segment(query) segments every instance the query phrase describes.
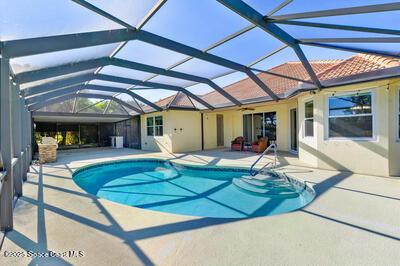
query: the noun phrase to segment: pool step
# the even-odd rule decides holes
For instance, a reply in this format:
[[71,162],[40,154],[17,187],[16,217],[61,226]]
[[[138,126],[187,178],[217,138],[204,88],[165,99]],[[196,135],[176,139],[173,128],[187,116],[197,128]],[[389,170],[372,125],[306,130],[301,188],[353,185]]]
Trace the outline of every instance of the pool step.
[[259,187],[284,187],[291,188],[292,186],[291,184],[283,181],[273,180],[260,180],[248,178],[241,178],[241,180],[252,185]]
[[242,176],[243,178],[254,179],[267,181],[265,180],[276,180],[278,179],[277,176],[276,176],[272,174],[269,173],[265,174],[258,174],[254,176]]
[[257,195],[263,196],[267,196],[273,198],[294,198],[298,196],[299,195],[293,188],[289,186],[290,187],[283,186],[285,187],[276,186],[278,187],[267,187],[265,183],[261,184],[255,183],[251,183],[247,182],[250,180],[245,181],[241,178],[235,178],[231,181],[237,188],[245,192]]

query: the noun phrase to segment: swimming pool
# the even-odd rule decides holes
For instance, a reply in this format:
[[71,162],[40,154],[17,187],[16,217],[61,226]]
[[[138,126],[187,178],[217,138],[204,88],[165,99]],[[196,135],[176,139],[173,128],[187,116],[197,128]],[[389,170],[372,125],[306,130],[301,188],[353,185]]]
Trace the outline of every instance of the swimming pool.
[[243,218],[278,214],[292,211],[300,208],[311,202],[315,195],[314,191],[303,182],[291,177],[287,178],[280,174],[273,174],[266,180],[259,180],[248,177],[246,178],[241,177],[248,175],[248,169],[238,168],[192,166],[178,164],[163,160],[147,159],[136,159],[96,164],[81,168],[74,172],[73,179],[77,185],[89,193],[108,200],[135,207],[164,212],[184,215],[221,218]]

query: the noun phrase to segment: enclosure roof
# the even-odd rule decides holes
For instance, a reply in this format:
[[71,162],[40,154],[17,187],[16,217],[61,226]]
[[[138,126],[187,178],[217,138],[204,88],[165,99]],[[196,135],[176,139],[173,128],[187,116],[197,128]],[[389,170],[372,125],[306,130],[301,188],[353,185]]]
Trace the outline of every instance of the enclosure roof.
[[[31,1],[0,1],[0,47],[3,60],[10,60],[13,84],[19,87],[31,111],[36,111],[48,105],[61,109],[64,101],[73,102],[72,114],[78,113],[82,110],[97,112],[102,101],[111,102],[118,114],[133,115],[160,110],[166,107],[202,109],[212,109],[224,106],[239,106],[257,99],[261,101],[279,100],[286,97],[297,87],[320,90],[345,77],[348,82],[359,80],[362,76],[368,78],[381,74],[399,76],[398,72],[385,70],[398,67],[400,34],[396,22],[400,14],[400,3],[386,0],[341,1],[320,1],[318,5],[309,0],[273,0],[269,1],[247,0],[187,0],[139,0],[87,1],[81,0],[61,1],[43,0]],[[74,108],[78,98],[86,98],[88,106],[81,108]],[[167,104],[154,104],[158,99],[173,96]]]

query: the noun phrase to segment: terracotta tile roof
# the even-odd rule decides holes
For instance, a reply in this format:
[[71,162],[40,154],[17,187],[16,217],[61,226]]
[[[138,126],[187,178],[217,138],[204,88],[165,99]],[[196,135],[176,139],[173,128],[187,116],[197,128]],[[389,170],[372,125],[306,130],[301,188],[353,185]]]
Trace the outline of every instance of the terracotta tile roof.
[[[178,108],[189,108],[196,109],[196,106],[188,96],[181,92],[179,92],[175,94],[159,100],[154,103],[164,109],[167,108],[173,107]],[[147,111],[151,109],[151,108],[147,106],[143,109]]]
[[[301,62],[289,62],[267,70],[270,72],[284,75],[292,77],[303,80],[310,81],[310,78],[306,70],[303,66]],[[271,89],[274,93],[279,94],[286,92],[288,89],[293,88],[298,86],[299,82],[295,80],[273,76],[268,74],[262,73],[258,75],[260,79],[266,83]],[[341,60],[321,60],[317,61],[309,61],[315,73],[317,74],[328,69],[343,61]]]
[[178,107],[191,108],[195,108],[194,104],[193,103],[189,97],[183,93],[182,92],[178,92],[175,97],[170,104],[171,107]]
[[[169,96],[159,100],[155,102],[154,103],[159,106],[163,108],[166,108],[171,101],[173,100],[176,95],[176,94]],[[149,112],[154,111],[156,110],[151,107],[143,104],[142,109],[144,110],[142,111]]]
[[331,79],[336,78],[346,77],[354,75],[392,67],[400,66],[400,61],[393,58],[371,55],[362,54],[358,54],[342,62],[337,64],[326,70],[318,74],[318,78],[322,80],[327,80]]
[[[234,83],[224,88],[224,90],[240,101],[246,99],[262,97],[266,97],[268,95],[250,79],[247,78],[240,81]],[[221,105],[228,104],[231,102],[217,92],[213,91],[202,96],[203,100],[213,105]]]
[[[262,89],[260,89],[251,79],[247,78],[223,88],[229,93],[240,101],[241,101],[263,97],[269,97]],[[260,73],[256,75],[276,94],[282,94],[290,89],[298,86],[299,82],[295,80],[278,77],[270,74]],[[268,70],[270,72],[284,75],[304,80],[310,80],[309,76],[306,71],[301,62],[288,62]],[[310,61],[313,68],[316,73],[323,71],[330,68],[340,62],[342,60],[324,60],[320,61]],[[212,104],[217,105],[229,104],[230,102],[218,93],[214,91],[202,96],[202,98]]]
[[[326,60],[310,61],[310,63],[320,81],[349,77],[355,75],[393,67],[400,66],[400,60],[387,57],[361,54],[358,54],[344,60]],[[223,88],[223,89],[240,101],[245,102],[252,99],[263,99],[267,100],[269,97],[262,89],[249,78],[246,78]],[[276,94],[281,95],[290,90],[299,86],[299,81],[279,77],[265,73],[260,73],[256,75]],[[284,75],[307,81],[311,81],[301,62],[288,62],[267,70],[270,72]],[[175,107],[194,108],[193,102],[183,93],[179,92],[177,97],[173,96],[167,97],[155,103],[163,107],[168,106]],[[229,100],[222,96],[218,92],[214,91],[201,96],[207,102],[217,107],[231,104]]]

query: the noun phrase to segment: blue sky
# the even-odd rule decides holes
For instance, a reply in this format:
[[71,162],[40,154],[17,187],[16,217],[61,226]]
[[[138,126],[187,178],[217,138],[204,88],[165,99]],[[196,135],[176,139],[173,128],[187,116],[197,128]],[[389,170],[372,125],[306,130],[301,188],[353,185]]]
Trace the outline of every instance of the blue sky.
[[[0,2],[0,40],[17,39],[122,28],[121,26],[86,9],[68,0],[6,0]],[[145,26],[146,30],[197,48],[201,50],[250,24],[245,20],[214,0],[169,0]],[[247,64],[283,45],[280,41],[276,40],[261,29],[256,28],[229,42],[210,51],[211,53],[243,64]],[[46,67],[64,63],[75,62],[108,55],[116,48],[118,44],[99,46],[14,59],[12,62],[16,71]],[[131,41],[116,57],[166,68],[187,56],[137,41]],[[120,18],[131,25],[137,25],[157,0],[91,0],[89,2]],[[387,28],[396,28],[400,12],[388,12],[349,16],[331,17],[308,20],[321,22]],[[331,1],[295,0],[275,15],[325,9],[394,2],[383,0],[339,0]],[[285,31],[297,38],[336,37],[365,37],[376,36],[376,34],[359,33],[281,25]],[[175,68],[174,70],[211,78],[230,70],[195,58]],[[303,47],[305,54],[311,60],[348,58],[352,53],[317,48]],[[290,49],[285,49],[276,55],[256,65],[259,68],[266,69],[288,61],[299,60]],[[113,67],[105,67],[103,73],[145,80],[153,74]],[[246,2],[262,14],[267,13],[284,0],[246,0]],[[138,93],[153,101],[172,94],[170,91],[159,90],[155,91],[144,90]],[[219,85],[224,86],[246,77],[239,72],[216,80]],[[160,76],[151,81],[171,83],[180,86],[190,86],[191,82]],[[390,51],[399,51],[399,45],[365,44],[358,47],[372,48]],[[212,90],[206,85],[197,85],[189,88],[193,93],[201,94]],[[118,86],[127,87],[123,84]]]

